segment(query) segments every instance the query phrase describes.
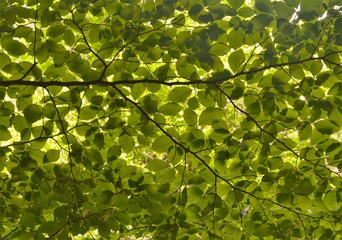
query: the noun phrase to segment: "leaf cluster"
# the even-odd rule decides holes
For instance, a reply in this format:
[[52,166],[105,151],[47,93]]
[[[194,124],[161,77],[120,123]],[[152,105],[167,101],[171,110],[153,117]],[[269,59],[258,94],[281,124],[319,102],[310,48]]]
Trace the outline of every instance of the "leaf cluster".
[[92,239],[124,239],[128,238],[183,239],[336,239],[341,238],[342,98],[342,55],[341,8],[338,0],[293,0],[281,1],[259,0],[178,0],[90,0],[7,0],[0,3],[0,239],[75,239],[79,236]]

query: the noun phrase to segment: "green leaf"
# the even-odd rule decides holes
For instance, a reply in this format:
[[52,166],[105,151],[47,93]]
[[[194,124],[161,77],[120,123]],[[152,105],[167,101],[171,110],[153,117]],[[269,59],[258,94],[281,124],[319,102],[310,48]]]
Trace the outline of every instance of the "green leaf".
[[265,115],[270,115],[275,111],[276,107],[276,103],[274,94],[266,92],[263,97],[262,99],[262,103],[263,109]]
[[315,183],[312,178],[308,177],[305,178],[305,179],[297,184],[293,190],[294,193],[300,195],[305,195],[303,196],[309,195],[314,191],[315,187]]
[[55,22],[56,17],[56,13],[53,11],[45,10],[42,12],[41,21],[42,27],[46,27],[50,25],[54,20]]
[[335,124],[337,126],[341,127],[342,125],[341,121],[340,120],[342,117],[342,112],[335,108],[330,112],[330,113],[328,117],[331,123]]
[[260,11],[264,12],[271,13],[273,12],[273,8],[272,4],[270,0],[255,0],[255,5],[256,9],[258,9]]
[[26,107],[23,112],[24,114],[25,119],[28,124],[31,124],[41,119],[42,111],[42,107],[36,104],[33,104]]
[[98,229],[98,233],[99,233],[101,237],[105,238],[109,238],[108,237],[110,233],[110,229],[109,225],[105,222],[102,222],[99,227]]
[[[229,46],[226,44],[218,43],[216,43],[212,45],[209,51],[209,53],[210,53],[217,56],[222,56],[226,55],[229,49]],[[242,42],[241,43],[242,45]]]
[[250,22],[252,24],[254,32],[255,31],[261,31],[265,28],[270,25],[270,23],[273,21],[274,17],[268,14],[259,14],[252,18]]
[[185,109],[183,114],[184,120],[188,125],[195,126],[197,125],[197,114],[192,109],[186,108],[188,109]]
[[52,103],[48,103],[44,106],[43,111],[43,115],[46,117],[50,119],[54,119],[55,115],[56,115],[56,111],[55,107]]
[[120,194],[117,194],[113,195],[113,196],[111,200],[112,204],[117,208],[122,209],[120,210],[124,210],[128,208],[128,204],[129,198],[126,196]]
[[14,118],[12,123],[13,123],[14,128],[17,132],[21,132],[23,129],[27,129],[29,126],[24,117],[19,115],[16,115]]
[[269,159],[268,158],[267,164],[271,170],[280,169],[282,168],[283,164],[283,159],[280,157],[274,157]]
[[11,139],[12,137],[11,133],[10,132],[6,126],[0,125],[0,141],[6,141]]
[[200,188],[196,187],[189,187],[187,190],[188,199],[187,204],[190,205],[197,202],[198,201],[200,201],[203,194],[203,192]]
[[289,68],[290,72],[294,78],[295,77],[297,79],[298,79],[302,80],[305,76],[305,74],[301,66],[299,65],[290,65]]
[[104,128],[107,129],[115,129],[121,127],[124,123],[121,118],[117,117],[110,117],[106,123],[105,122]]
[[337,194],[336,190],[330,190],[329,192],[328,190],[323,198],[323,201],[326,207],[330,210],[337,210],[339,208],[338,206],[340,202],[339,200],[338,202]]
[[340,83],[336,83],[329,89],[328,94],[328,95],[337,96],[338,96],[342,95],[342,83],[338,82]]
[[246,18],[250,17],[254,15],[255,11],[253,8],[247,7],[243,7],[241,8],[237,11],[238,15],[242,16],[242,17]]
[[64,223],[68,221],[68,208],[65,206],[61,206],[54,209],[54,219],[56,222],[60,222]]
[[192,89],[187,87],[175,87],[169,92],[168,97],[169,100],[176,103],[181,102],[185,102],[190,95],[192,91]]
[[[187,59],[188,58],[182,57],[177,61],[176,65],[176,69],[178,73],[181,77],[183,77],[187,78],[196,71],[195,65],[194,67],[193,64],[189,64],[189,63]],[[166,77],[162,77],[163,80]],[[163,71],[165,71],[164,69]]]
[[158,101],[156,100],[152,100],[151,96],[145,96],[143,100],[144,105],[148,113],[153,113],[157,112],[158,108]]
[[200,151],[203,149],[205,143],[203,139],[197,139],[193,141],[190,144],[190,149],[195,152]]
[[157,159],[152,159],[154,160],[149,161],[146,166],[146,168],[150,170],[151,171],[157,172],[165,169],[169,167],[169,164],[165,161]]
[[[324,141],[330,138],[330,136],[331,135],[322,133],[315,128],[312,131],[310,140],[311,142],[311,144],[315,145]],[[330,130],[329,128],[328,131]]]
[[98,196],[97,200],[97,204],[100,205],[108,205],[111,201],[112,198],[114,194],[113,192],[109,190],[104,190],[106,191],[102,191],[100,195]]
[[340,129],[340,128],[327,119],[323,120],[321,120],[314,123],[315,128],[316,128],[320,133],[330,135],[334,133],[339,131]]
[[145,85],[139,84],[135,84],[131,89],[131,96],[134,97],[132,98],[136,100],[137,99],[144,93],[145,89]]
[[228,35],[228,40],[229,46],[235,49],[237,49],[243,45],[244,44],[245,34],[244,30],[240,28],[236,30],[234,29],[231,30]]
[[0,52],[0,69],[1,69],[8,64],[11,63],[11,58],[6,54],[2,52]]
[[154,124],[150,121],[145,121],[141,126],[141,131],[145,136],[149,136],[154,134],[155,133],[154,129],[155,130]]
[[29,228],[34,228],[36,224],[36,221],[37,217],[33,214],[29,212],[25,213],[23,213],[20,220],[21,224]]
[[177,115],[182,108],[181,106],[175,103],[169,102],[171,103],[167,103],[163,105],[159,108],[159,112],[166,115],[170,115],[172,116]]
[[302,140],[306,140],[310,138],[312,134],[311,135],[312,131],[312,127],[309,123],[305,123],[299,130],[298,135],[301,141]]
[[302,9],[308,10],[320,8],[319,7],[322,5],[323,1],[324,0],[301,0],[300,7]]
[[188,13],[189,15],[190,16],[194,16],[198,14],[202,9],[202,6],[200,4],[196,4],[194,5],[190,8]]
[[224,114],[224,111],[221,109],[212,107],[208,107],[200,114],[199,119],[199,124],[202,125],[210,125],[214,123],[220,121]]
[[245,55],[243,51],[243,50],[240,49],[236,51],[229,55],[228,60],[229,65],[231,69],[233,72],[237,72],[238,69],[242,66],[245,61]]
[[244,3],[246,1],[242,0],[228,0],[229,5],[235,9],[239,9]]
[[16,40],[13,40],[9,42],[5,45],[5,50],[9,53],[15,56],[18,56],[23,55],[28,52],[28,48],[22,43]]
[[[219,28],[217,24],[214,24],[210,26],[208,30],[208,35],[210,39],[214,41],[218,39],[221,35],[225,33],[225,31],[223,29]],[[201,15],[199,18],[201,19]]]
[[57,232],[60,228],[59,224],[54,222],[48,221],[50,222],[44,222],[39,226],[38,231],[39,232],[43,233],[47,233],[50,237],[51,236]]
[[125,225],[129,225],[131,224],[131,220],[130,216],[125,213],[124,213],[120,211],[116,211],[114,214],[115,218],[120,222]]
[[320,61],[313,61],[310,66],[310,70],[311,72],[314,76],[319,74],[319,72],[320,74],[323,67],[323,63]]
[[287,206],[292,206],[293,198],[293,197],[291,193],[279,193],[276,197],[277,202],[280,204]]
[[134,148],[135,144],[135,141],[132,136],[130,136],[126,134],[125,134],[121,136],[120,135],[119,142],[121,145],[122,150],[127,153],[131,152]]
[[174,145],[173,141],[167,136],[163,135],[162,136],[158,136],[155,140],[152,145],[152,149],[159,153],[166,152],[167,152],[170,147]]
[[275,12],[280,16],[278,17],[289,19],[291,18],[295,11],[295,8],[291,7],[284,2],[278,1],[274,1],[273,3]]
[[199,20],[204,23],[208,23],[213,21],[214,19],[211,13],[207,12],[200,14],[198,17]]
[[63,36],[63,40],[66,41],[64,42],[70,46],[72,46],[74,44],[75,40],[75,36],[73,32],[71,30],[67,29],[64,32]]
[[72,239],[92,237],[102,239],[252,239],[339,239],[340,233],[341,172],[342,82],[341,57],[342,35],[339,0],[226,0],[90,0],[41,1],[31,0],[7,0],[0,3],[0,236],[12,239]]
[[80,119],[83,120],[87,120],[95,118],[97,114],[98,110],[95,106],[86,106],[82,108],[81,107],[80,114]]
[[227,70],[223,70],[225,71],[214,72],[210,75],[212,75],[212,79],[209,80],[212,81],[210,80],[215,81],[221,80],[219,81],[225,80],[232,76],[231,72]]
[[135,11],[136,11],[134,6],[130,5],[128,5],[124,7],[120,10],[120,14],[125,20],[129,20],[133,18]]
[[171,22],[173,26],[178,27],[176,28],[183,26],[185,24],[186,18],[184,14],[179,14],[178,16],[173,19],[172,20]]
[[51,26],[50,26],[47,31],[47,35],[52,37],[55,38],[60,36],[64,33],[65,29],[65,26],[61,24],[56,24]]
[[44,156],[44,162],[54,162],[59,160],[60,156],[60,151],[58,150],[51,149],[47,151]]
[[260,226],[254,231],[253,230],[253,235],[257,236],[258,237],[266,237],[272,234],[273,234],[274,230],[273,225],[268,224],[264,224]]

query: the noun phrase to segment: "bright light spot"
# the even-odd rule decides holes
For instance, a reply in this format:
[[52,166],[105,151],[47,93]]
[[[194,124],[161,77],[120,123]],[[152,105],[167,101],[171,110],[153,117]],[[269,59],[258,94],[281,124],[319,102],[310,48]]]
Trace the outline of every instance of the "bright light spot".
[[297,8],[295,8],[295,12],[294,13],[289,21],[291,24],[294,20],[298,19],[298,13],[300,10],[300,6],[299,4]]
[[324,12],[324,13],[320,18],[319,16],[318,20],[322,20],[327,17],[327,12],[328,11]]

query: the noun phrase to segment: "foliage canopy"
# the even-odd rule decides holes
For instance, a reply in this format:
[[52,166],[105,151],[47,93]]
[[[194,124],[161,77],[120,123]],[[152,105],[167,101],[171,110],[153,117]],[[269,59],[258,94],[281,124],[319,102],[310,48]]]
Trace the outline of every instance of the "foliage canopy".
[[163,239],[335,239],[341,236],[341,176],[342,72],[341,65],[342,27],[341,8],[338,0],[288,0],[284,1],[204,0],[9,0],[0,2],[0,101],[0,239],[60,239],[83,238],[124,239],[129,237]]

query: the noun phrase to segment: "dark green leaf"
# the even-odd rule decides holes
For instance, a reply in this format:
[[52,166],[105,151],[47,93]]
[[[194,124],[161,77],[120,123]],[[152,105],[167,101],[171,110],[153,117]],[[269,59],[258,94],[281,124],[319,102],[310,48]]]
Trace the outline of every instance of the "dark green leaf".
[[101,193],[97,199],[97,204],[100,205],[106,205],[110,203],[112,198],[114,194],[114,193],[109,190],[106,190],[102,192]]
[[294,77],[297,79],[301,79],[300,80],[304,78],[305,76],[304,72],[301,66],[299,65],[290,65],[289,68],[290,72],[293,76]]
[[42,108],[39,105],[33,104],[34,105],[30,105],[24,109],[23,113],[24,113],[25,120],[26,120],[28,124],[31,124],[41,119],[42,112]]
[[17,56],[24,55],[28,50],[28,48],[22,43],[18,41],[14,40],[6,44],[5,47],[6,51],[11,54]]
[[309,10],[312,9],[316,9],[320,7],[322,5],[323,1],[324,0],[316,0],[310,1],[312,0],[301,0],[301,1],[300,5],[301,9]]
[[314,123],[315,128],[321,133],[324,134],[330,135],[340,130],[339,127],[334,124],[327,119],[323,120],[321,120],[317,122]]
[[27,227],[30,228],[34,228],[36,224],[36,221],[37,217],[33,214],[29,212],[25,213],[23,213],[20,220],[21,224],[22,224]]
[[189,13],[189,16],[194,16],[198,14],[202,9],[202,6],[200,4],[196,4],[194,5],[190,8],[190,9],[188,13]]
[[271,13],[273,12],[273,8],[272,4],[270,0],[255,0],[255,5],[256,9],[260,10],[259,11]]

